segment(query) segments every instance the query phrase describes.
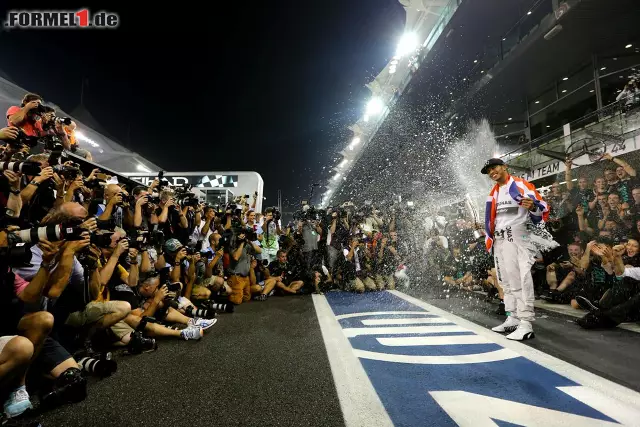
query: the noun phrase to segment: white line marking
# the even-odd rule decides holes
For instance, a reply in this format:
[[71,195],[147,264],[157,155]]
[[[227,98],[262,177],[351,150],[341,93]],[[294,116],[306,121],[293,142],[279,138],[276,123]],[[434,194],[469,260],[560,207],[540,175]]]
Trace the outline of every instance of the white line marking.
[[[453,322],[521,355],[526,358],[560,375],[586,387],[590,387],[602,394],[623,403],[622,407],[628,407],[632,410],[638,407],[640,400],[640,393],[603,378],[519,342],[509,340],[505,337],[481,326],[418,299],[397,291],[387,291],[403,299],[442,317],[449,319]],[[639,425],[640,421],[636,421],[635,425]]]
[[369,326],[386,325],[399,325],[422,324],[434,324],[451,323],[449,320],[437,317],[433,317],[429,318],[400,318],[392,319],[388,318],[378,319],[373,319],[361,320],[362,324]]
[[381,353],[354,349],[353,353],[358,357],[367,359],[390,362],[414,364],[445,365],[470,364],[500,361],[521,357],[516,352],[506,349],[501,349],[489,352],[450,356],[426,356],[404,355]]
[[449,336],[443,335],[441,336],[431,336],[388,338],[377,338],[377,341],[382,345],[395,347],[414,346],[432,346],[455,345],[478,344],[482,344],[493,343],[480,335],[453,335]]
[[357,358],[353,357],[352,348],[348,340],[342,332],[341,326],[336,319],[325,297],[318,295],[312,295],[313,301],[323,337],[339,399],[346,427],[394,427],[391,420],[361,364]]
[[456,325],[435,325],[431,326],[399,327],[387,327],[365,328],[347,328],[343,329],[343,332],[346,337],[350,338],[361,335],[376,335],[399,334],[420,334],[424,333],[457,332],[469,332],[468,330]]
[[395,315],[399,314],[422,315],[430,315],[430,313],[423,311],[382,311],[380,312],[364,312],[352,313],[335,316],[336,319],[339,320],[356,317],[368,316],[379,315]]
[[577,400],[591,407],[617,421],[623,425],[628,426],[636,426],[640,425],[640,410],[638,407],[634,408],[627,407],[619,401],[614,399],[609,396],[601,394],[591,388],[580,386],[568,386],[566,387],[556,387],[561,391],[571,396]]
[[497,427],[495,420],[505,421],[512,424],[533,427],[564,427],[569,426],[592,427],[619,427],[619,424],[551,409],[463,391],[433,391],[429,393],[445,412],[461,427]]

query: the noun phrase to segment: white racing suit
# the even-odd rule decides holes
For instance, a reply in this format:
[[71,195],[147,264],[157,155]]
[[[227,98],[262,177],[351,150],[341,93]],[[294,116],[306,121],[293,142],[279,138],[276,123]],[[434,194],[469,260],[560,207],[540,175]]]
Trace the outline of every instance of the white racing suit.
[[531,269],[535,261],[536,248],[530,238],[530,232],[525,224],[508,226],[494,232],[495,240],[493,247],[496,270],[498,279],[503,289],[504,297],[505,311],[512,313],[520,320],[534,321],[534,286]]

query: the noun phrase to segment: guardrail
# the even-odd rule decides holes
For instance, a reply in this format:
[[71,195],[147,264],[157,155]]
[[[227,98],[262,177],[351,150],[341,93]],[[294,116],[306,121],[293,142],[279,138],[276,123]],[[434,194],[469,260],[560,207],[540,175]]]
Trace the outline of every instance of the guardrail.
[[521,145],[500,157],[516,171],[528,173],[530,179],[539,179],[547,174],[534,175],[533,171],[554,160],[563,160],[567,157],[574,158],[586,155],[591,162],[597,156],[599,151],[607,151],[614,155],[636,150],[624,146],[624,141],[640,132],[640,108],[624,112],[622,103],[616,102],[570,123],[570,133],[565,136],[563,128],[557,129],[535,140]]

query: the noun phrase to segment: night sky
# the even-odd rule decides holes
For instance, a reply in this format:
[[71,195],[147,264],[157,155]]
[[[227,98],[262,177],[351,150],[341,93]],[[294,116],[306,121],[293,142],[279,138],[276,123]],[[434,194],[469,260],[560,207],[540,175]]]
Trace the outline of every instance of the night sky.
[[[278,188],[282,190],[284,210],[296,209],[301,199],[307,199],[312,182],[323,183],[330,175],[330,167],[340,161],[339,151],[349,143],[350,131],[346,128],[362,115],[370,92],[363,86],[375,77],[390,59],[404,28],[405,12],[397,0],[324,0],[313,2],[298,1],[210,2],[204,6],[180,9],[174,1],[163,11],[157,2],[154,8],[136,9],[133,0],[128,8],[112,6],[113,2],[45,3],[46,8],[74,10],[87,6],[91,11],[105,10],[119,13],[121,24],[117,30],[31,30],[0,33],[0,68],[16,83],[71,112],[80,105],[81,85],[85,82],[83,104],[110,136],[126,147],[170,171],[207,170],[256,170],[265,180],[266,206],[276,204]],[[7,9],[23,9],[25,3],[0,7],[3,20]],[[38,9],[35,2],[29,2],[30,11]]]

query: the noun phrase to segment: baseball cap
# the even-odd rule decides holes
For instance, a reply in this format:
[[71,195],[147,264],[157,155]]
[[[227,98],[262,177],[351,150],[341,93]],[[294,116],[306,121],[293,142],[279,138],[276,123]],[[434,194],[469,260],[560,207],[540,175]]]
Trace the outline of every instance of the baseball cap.
[[174,238],[171,238],[166,241],[164,246],[166,251],[172,253],[176,252],[183,246],[180,241]]
[[488,174],[487,170],[492,166],[499,165],[505,165],[504,161],[500,159],[496,158],[492,158],[492,159],[487,160],[481,171],[482,174]]

